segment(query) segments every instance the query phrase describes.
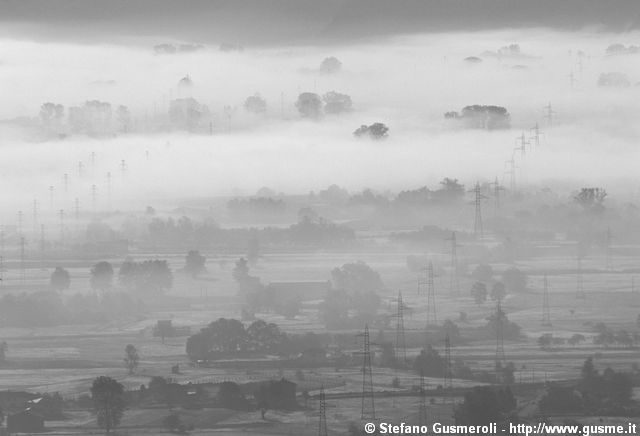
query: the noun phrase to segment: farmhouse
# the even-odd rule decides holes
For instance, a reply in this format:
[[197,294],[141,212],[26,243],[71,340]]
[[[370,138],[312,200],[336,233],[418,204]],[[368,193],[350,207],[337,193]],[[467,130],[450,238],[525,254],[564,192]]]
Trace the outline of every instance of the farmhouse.
[[40,432],[44,431],[44,418],[41,416],[35,413],[30,409],[26,409],[13,415],[9,415],[7,419],[7,429],[9,433],[27,433]]
[[173,337],[188,336],[191,332],[190,327],[186,326],[173,326],[172,321],[170,320],[158,320],[156,325],[153,329],[153,336],[158,337],[166,338],[167,337]]
[[270,380],[259,384],[256,392],[254,392],[254,397],[262,407],[277,410],[291,410],[297,408],[296,393],[297,384],[283,378],[280,380]]
[[271,301],[275,303],[288,301],[294,299],[301,301],[307,301],[323,299],[327,293],[331,288],[331,281],[306,281],[304,282],[272,282],[266,287],[265,291]]

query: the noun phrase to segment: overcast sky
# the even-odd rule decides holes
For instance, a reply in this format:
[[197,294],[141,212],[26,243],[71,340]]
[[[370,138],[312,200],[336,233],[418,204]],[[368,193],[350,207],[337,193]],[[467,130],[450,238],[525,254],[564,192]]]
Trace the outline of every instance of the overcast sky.
[[334,0],[167,0],[0,0],[0,36],[15,36],[19,34],[33,38],[45,37],[87,41],[98,40],[103,42],[136,36],[164,37],[210,43],[222,40],[247,44],[337,42],[347,39],[429,31],[453,31],[518,27],[546,27],[562,30],[576,30],[587,27],[607,31],[624,32],[640,28],[640,1],[634,0]]

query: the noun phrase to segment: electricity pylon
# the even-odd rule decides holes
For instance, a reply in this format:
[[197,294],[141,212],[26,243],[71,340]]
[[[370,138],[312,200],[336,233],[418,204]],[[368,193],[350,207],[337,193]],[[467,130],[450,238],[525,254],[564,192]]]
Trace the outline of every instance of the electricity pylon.
[[357,335],[363,337],[364,344],[362,353],[363,357],[362,376],[362,391],[361,398],[362,402],[361,409],[361,419],[368,419],[375,420],[375,407],[373,386],[372,365],[372,360],[370,346],[370,337],[368,325],[365,325],[365,329],[363,334]]
[[531,144],[530,142],[526,140],[525,134],[526,133],[522,132],[521,136],[517,137],[516,140],[516,145],[515,150],[519,150],[521,154],[521,157],[523,160],[526,155],[526,146]]
[[21,287],[24,287],[26,282],[26,276],[25,253],[25,239],[22,235],[20,238],[20,283]]
[[494,213],[496,217],[499,215],[499,211],[501,206],[501,191],[503,191],[506,189],[504,187],[500,185],[498,178],[497,176],[492,184],[493,184],[494,188]]
[[65,236],[64,227],[64,210],[62,209],[59,210],[60,230],[60,237],[61,243],[64,243]]
[[322,385],[320,390],[319,407],[319,417],[318,436],[328,436],[327,426],[326,419],[326,412],[325,393]]
[[92,207],[93,213],[96,213],[97,209],[96,210],[97,204],[96,205],[97,198],[97,188],[95,184],[93,184],[91,188]]
[[509,175],[509,188],[511,192],[515,192],[516,188],[516,170],[515,157],[513,152],[511,158],[512,159],[505,161],[505,165],[507,165],[507,169],[503,173]]
[[106,178],[107,180],[107,210],[111,212],[112,196],[112,182],[111,184],[112,177],[111,172],[107,172]]
[[426,288],[427,300],[426,326],[437,325],[437,315],[435,299],[434,271],[432,262],[429,262],[427,268],[423,269],[424,277],[418,280],[419,289],[424,286]]
[[550,308],[549,301],[549,288],[547,276],[545,274],[543,281],[544,290],[543,291],[542,317],[542,326],[549,327],[551,326]]
[[418,414],[418,426],[424,426],[428,425],[427,421],[428,417],[427,414],[426,391],[425,381],[424,377],[424,373],[421,368],[420,375],[420,398]]
[[457,242],[456,232],[453,230],[451,238],[447,239],[451,241],[451,249],[450,272],[450,294],[455,296],[459,295],[459,277],[458,275],[459,269],[458,265],[457,248],[458,247]]
[[395,360],[396,366],[405,366],[407,363],[406,344],[404,322],[404,311],[407,307],[404,305],[401,292],[399,291],[397,301],[396,326]]
[[449,333],[447,331],[445,338],[445,365],[443,381],[443,387],[446,389],[451,389],[453,386],[452,378],[453,374],[452,368],[451,353],[451,346]]
[[608,227],[606,232],[605,239],[606,237],[605,244],[606,244],[605,249],[606,250],[605,257],[606,255],[605,262],[605,266],[607,270],[611,270],[612,265],[611,264],[611,251],[612,239],[612,235],[610,227]]
[[34,199],[32,205],[33,231],[34,235],[37,234],[38,214],[38,203],[36,199]]
[[536,148],[538,148],[540,144],[540,137],[542,134],[540,131],[539,123],[538,125],[537,121],[534,127],[529,130],[535,134],[531,138],[534,142]]
[[496,346],[495,361],[496,367],[501,366],[505,362],[504,341],[503,323],[504,313],[501,308],[501,304],[499,300],[496,307]]
[[552,108],[551,102],[549,102],[547,106],[544,107],[545,113],[544,117],[547,121],[549,126],[553,126],[553,115],[556,113]]
[[475,208],[474,223],[474,236],[482,238],[483,236],[483,229],[481,208],[481,204],[482,200],[488,198],[483,194],[482,194],[479,182],[476,182],[475,188],[469,192],[474,192],[474,204]]
[[582,269],[582,259],[580,255],[578,255],[577,259],[576,282],[576,299],[586,300],[586,295],[584,291],[584,287]]

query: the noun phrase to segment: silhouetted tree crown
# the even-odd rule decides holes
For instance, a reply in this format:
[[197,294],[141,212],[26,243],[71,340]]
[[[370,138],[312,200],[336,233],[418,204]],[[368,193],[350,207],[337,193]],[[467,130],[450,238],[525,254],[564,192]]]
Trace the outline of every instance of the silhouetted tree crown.
[[107,434],[109,433],[119,425],[125,409],[124,386],[116,380],[106,376],[100,376],[94,380],[91,389],[91,396],[97,418],[98,426],[105,429]]
[[56,291],[61,291],[69,289],[71,281],[69,272],[65,269],[61,267],[56,267],[52,274],[50,278],[50,287]]
[[92,289],[102,291],[106,291],[112,287],[114,273],[112,265],[109,262],[103,261],[96,264],[91,268],[90,275],[90,282]]

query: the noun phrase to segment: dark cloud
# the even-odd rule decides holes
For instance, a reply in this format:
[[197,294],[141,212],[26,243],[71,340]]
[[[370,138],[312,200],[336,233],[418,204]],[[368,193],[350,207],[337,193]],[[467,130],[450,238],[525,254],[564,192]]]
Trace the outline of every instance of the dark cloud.
[[356,38],[383,36],[391,34],[431,31],[447,31],[539,26],[566,30],[594,26],[610,31],[626,31],[640,28],[640,3],[636,0],[350,0],[193,0],[186,2],[179,0],[4,0],[0,2],[0,22],[4,23],[4,36],[26,35],[70,39],[109,40],[140,35],[161,36],[210,42],[229,40],[247,44],[333,42]]

